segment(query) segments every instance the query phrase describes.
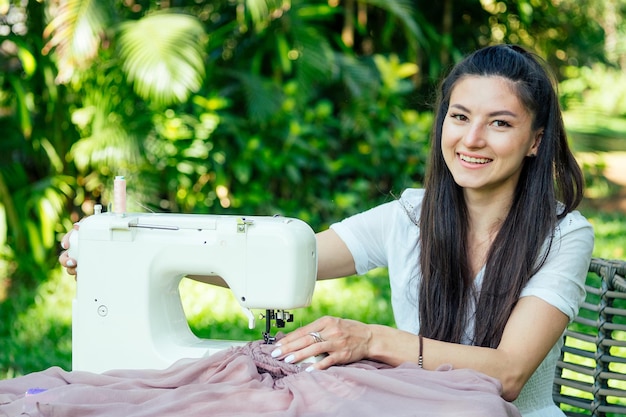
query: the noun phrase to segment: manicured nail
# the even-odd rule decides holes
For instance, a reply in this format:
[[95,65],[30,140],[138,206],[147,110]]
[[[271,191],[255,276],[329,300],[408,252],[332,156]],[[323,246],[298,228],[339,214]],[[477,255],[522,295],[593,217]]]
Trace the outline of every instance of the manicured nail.
[[62,241],[61,243],[61,247],[66,250],[67,250],[67,245],[66,241]]
[[294,362],[295,358],[296,357],[292,354],[288,355],[284,360],[284,362],[289,363],[290,363]]
[[279,348],[275,349],[271,352],[271,357],[274,358],[278,357],[282,355],[282,353],[281,349],[277,349]]
[[307,372],[311,372],[315,370],[316,369],[312,366],[307,367],[305,370]]
[[75,262],[73,260],[69,259],[68,260],[66,263],[66,266],[69,267],[73,267],[75,266]]

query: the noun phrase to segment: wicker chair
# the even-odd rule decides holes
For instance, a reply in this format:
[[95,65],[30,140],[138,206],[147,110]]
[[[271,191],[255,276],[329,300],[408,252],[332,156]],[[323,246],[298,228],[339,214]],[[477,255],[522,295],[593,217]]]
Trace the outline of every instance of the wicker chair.
[[626,278],[626,261],[592,259],[587,280],[587,298],[574,322],[570,325],[565,334],[565,343],[557,367],[554,384],[553,399],[570,416],[626,416]]

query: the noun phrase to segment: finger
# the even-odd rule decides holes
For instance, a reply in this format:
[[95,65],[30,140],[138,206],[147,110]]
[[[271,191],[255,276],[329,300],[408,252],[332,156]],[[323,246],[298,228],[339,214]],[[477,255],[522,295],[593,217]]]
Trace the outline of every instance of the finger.
[[278,346],[290,343],[307,335],[312,332],[322,332],[328,325],[328,321],[329,317],[325,316],[316,320],[293,331],[284,336],[277,344]]
[[60,255],[58,259],[59,263],[67,270],[68,274],[72,275],[76,275],[76,262],[73,258],[69,258],[68,251],[63,251]]
[[285,343],[283,338],[277,345],[275,349],[271,352],[271,356],[280,360],[284,360],[288,363],[298,362],[311,356],[319,355],[328,351],[329,345],[317,332],[308,333],[300,332],[300,336],[287,343]]
[[327,355],[326,348],[323,343],[313,343],[301,349],[292,351],[280,358],[287,363],[311,362],[311,358],[315,357],[326,356]]
[[315,322],[304,326],[292,331],[279,340],[275,345],[280,346],[288,345],[294,342],[299,340],[305,336],[312,332],[315,327],[313,325]]
[[305,371],[310,372],[318,370],[323,370],[327,369],[332,366],[336,365],[338,363],[336,359],[333,354],[330,354],[321,360],[317,362],[312,364],[305,369]]
[[66,233],[63,237],[61,243],[62,248],[67,250],[69,247],[70,243],[70,237],[73,231],[74,230],[78,230],[79,226],[79,224],[74,222],[73,229]]
[[59,263],[66,268],[75,268],[76,266],[76,260],[70,257],[69,256],[67,249],[60,254],[59,259]]
[[277,347],[271,352],[271,356],[279,359],[283,359],[291,353],[299,351],[308,347],[312,345],[315,341],[312,336],[311,336],[306,333],[294,338],[292,334],[292,341],[285,341],[286,338],[281,339],[275,346]]

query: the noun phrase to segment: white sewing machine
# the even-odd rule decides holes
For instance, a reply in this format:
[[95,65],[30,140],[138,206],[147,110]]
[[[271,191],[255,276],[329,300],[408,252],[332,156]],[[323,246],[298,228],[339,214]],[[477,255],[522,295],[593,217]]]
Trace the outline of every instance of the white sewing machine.
[[114,213],[99,213],[81,220],[79,229],[70,235],[70,256],[78,260],[76,296],[73,301],[73,370],[102,372],[113,369],[162,369],[182,358],[198,358],[244,342],[200,339],[190,331],[182,305],[178,288],[180,280],[186,275],[219,276],[225,281],[243,309],[251,329],[256,323],[251,309],[266,310],[266,342],[271,343],[270,327],[272,318],[279,326],[292,317],[286,310],[310,305],[315,284],[317,267],[316,241],[312,229],[300,220],[281,217],[253,217],[206,215]]

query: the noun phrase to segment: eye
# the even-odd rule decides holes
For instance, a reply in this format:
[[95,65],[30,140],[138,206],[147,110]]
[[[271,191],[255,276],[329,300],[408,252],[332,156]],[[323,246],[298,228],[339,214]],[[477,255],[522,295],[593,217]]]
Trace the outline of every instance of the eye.
[[491,123],[496,127],[509,127],[511,126],[510,123],[507,122],[503,120],[495,120]]
[[469,119],[463,114],[453,113],[449,115],[451,116],[450,117],[459,121],[466,121]]

